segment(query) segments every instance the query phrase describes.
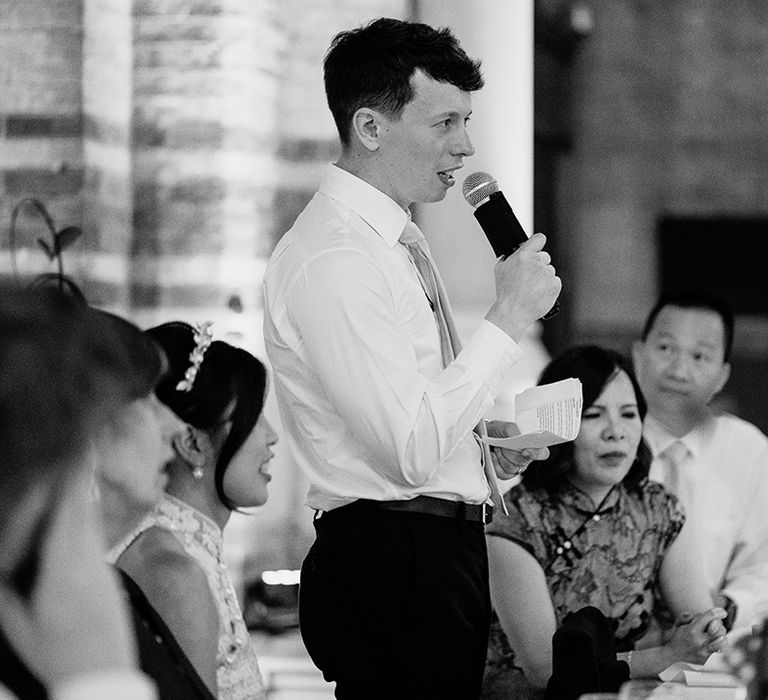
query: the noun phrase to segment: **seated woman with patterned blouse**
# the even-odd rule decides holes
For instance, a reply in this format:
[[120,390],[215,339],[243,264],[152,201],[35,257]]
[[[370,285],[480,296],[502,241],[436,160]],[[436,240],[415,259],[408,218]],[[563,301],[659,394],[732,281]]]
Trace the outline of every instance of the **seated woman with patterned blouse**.
[[[552,636],[567,614],[588,605],[598,608],[611,622],[619,658],[628,662],[631,677],[654,676],[675,661],[702,662],[723,644],[725,630],[721,622],[726,611],[714,607],[680,503],[660,485],[647,479],[651,455],[641,437],[646,405],[627,361],[620,354],[594,346],[575,346],[553,360],[540,376],[541,385],[574,376],[582,382],[583,406],[580,431],[574,442],[552,446],[548,460],[533,463],[524,474],[522,484],[505,495],[509,517],[499,513],[487,530],[491,592],[494,611],[482,698],[540,698],[552,672]],[[643,642],[657,597],[678,617],[668,640],[661,645]]]

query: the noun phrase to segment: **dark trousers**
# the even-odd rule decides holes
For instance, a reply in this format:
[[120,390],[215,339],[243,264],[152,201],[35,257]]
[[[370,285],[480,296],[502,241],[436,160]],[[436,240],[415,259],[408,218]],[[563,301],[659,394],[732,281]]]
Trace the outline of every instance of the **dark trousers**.
[[339,700],[474,699],[480,695],[487,648],[490,616],[487,554],[482,524],[427,514],[389,511],[349,512],[341,509],[324,514],[315,521],[316,539],[302,565],[299,599],[300,626],[304,643],[312,659],[328,681],[336,682],[336,696]]

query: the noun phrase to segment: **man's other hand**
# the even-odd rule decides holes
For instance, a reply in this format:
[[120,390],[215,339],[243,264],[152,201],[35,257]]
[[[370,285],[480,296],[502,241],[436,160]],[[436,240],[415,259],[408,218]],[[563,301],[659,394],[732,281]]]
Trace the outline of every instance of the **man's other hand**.
[[[491,447],[491,453],[494,469],[498,478],[503,480],[507,480],[522,474],[532,461],[543,460],[549,458],[549,451],[547,447],[537,448],[526,448],[519,450],[496,447]],[[497,438],[510,437],[519,434],[519,430],[515,424],[510,421],[487,421],[486,426],[488,436]]]

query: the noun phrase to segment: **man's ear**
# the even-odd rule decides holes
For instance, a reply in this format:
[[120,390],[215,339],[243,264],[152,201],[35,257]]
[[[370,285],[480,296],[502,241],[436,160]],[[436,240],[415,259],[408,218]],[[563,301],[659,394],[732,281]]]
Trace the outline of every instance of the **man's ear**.
[[638,372],[642,363],[642,354],[644,347],[644,341],[637,340],[632,343],[631,350],[631,356],[632,358],[634,371],[637,376]]
[[381,116],[379,112],[365,107],[361,107],[353,114],[351,133],[352,137],[357,139],[367,150],[374,151],[378,150],[380,146],[379,139],[381,135]]
[[726,362],[723,365],[717,386],[716,390],[714,391],[714,395],[715,395],[721,392],[730,377],[731,371],[731,367],[730,363]]

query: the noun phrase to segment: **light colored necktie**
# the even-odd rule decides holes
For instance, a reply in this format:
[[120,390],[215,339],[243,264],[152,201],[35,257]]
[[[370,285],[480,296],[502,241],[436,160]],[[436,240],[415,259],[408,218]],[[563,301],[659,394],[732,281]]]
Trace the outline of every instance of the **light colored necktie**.
[[439,334],[443,367],[447,367],[462,349],[445,288],[430,253],[425,237],[417,226],[409,220],[399,240],[406,247],[418,273],[423,288],[434,314]]
[[[445,289],[431,255],[424,235],[414,223],[409,220],[399,240],[406,247],[419,275],[420,281],[434,314],[439,334],[443,367],[447,367],[461,350],[461,344]],[[486,479],[490,489],[492,501],[496,507],[506,511],[495,474],[487,445],[482,444],[483,462]],[[474,431],[485,435],[485,427],[482,421]]]
[[690,453],[687,447],[681,441],[676,440],[658,455],[663,465],[664,478],[663,482],[669,491],[677,495],[687,510],[692,508],[690,488],[686,476],[683,472],[682,464]]

